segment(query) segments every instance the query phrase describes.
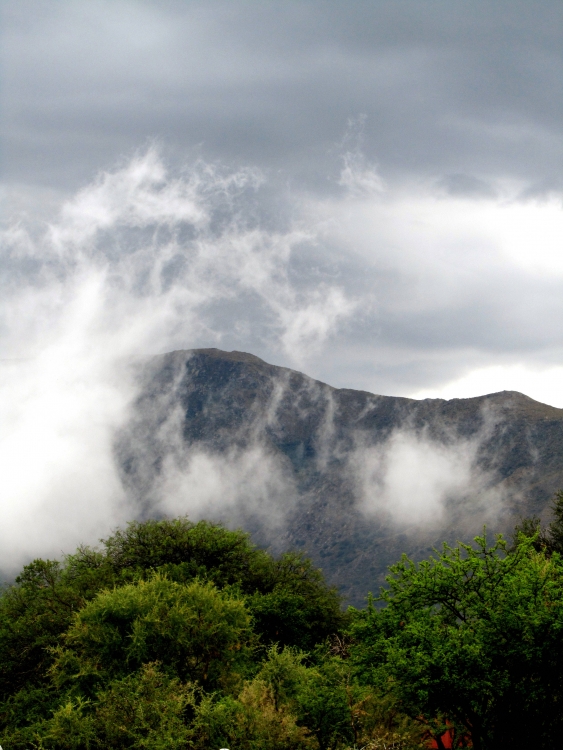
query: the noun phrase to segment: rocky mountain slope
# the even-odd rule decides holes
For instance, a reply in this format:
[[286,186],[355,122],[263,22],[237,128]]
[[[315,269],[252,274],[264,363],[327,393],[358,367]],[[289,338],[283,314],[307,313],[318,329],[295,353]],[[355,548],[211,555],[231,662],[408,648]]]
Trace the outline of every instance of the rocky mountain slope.
[[352,603],[361,605],[368,590],[376,591],[388,565],[404,551],[420,559],[444,539],[471,538],[486,524],[489,531],[510,531],[519,515],[547,515],[550,497],[563,485],[563,412],[515,392],[503,392],[472,399],[422,400],[383,396],[347,389],[336,389],[294,371],[270,365],[251,354],[204,349],[169,353],[154,359],[141,371],[139,392],[129,423],[116,441],[116,452],[131,495],[150,514],[187,512],[194,517],[213,517],[249,528],[260,542],[277,550],[296,548],[307,552]]

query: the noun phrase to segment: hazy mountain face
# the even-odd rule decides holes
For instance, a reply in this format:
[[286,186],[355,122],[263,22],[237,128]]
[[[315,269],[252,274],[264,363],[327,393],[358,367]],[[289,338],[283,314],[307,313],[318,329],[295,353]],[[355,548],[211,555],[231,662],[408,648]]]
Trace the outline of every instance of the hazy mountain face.
[[510,531],[519,515],[547,512],[548,499],[563,483],[563,412],[511,391],[470,399],[420,401],[331,387],[292,370],[272,366],[249,354],[204,349],[173,352],[154,359],[140,373],[142,387],[128,424],[116,441],[116,452],[129,493],[148,515],[189,513],[192,517],[211,517],[252,529],[258,541],[277,550],[292,547],[305,550],[355,604],[380,583],[387,565],[405,551],[419,558],[444,539],[469,538],[480,531],[485,523],[490,531]]

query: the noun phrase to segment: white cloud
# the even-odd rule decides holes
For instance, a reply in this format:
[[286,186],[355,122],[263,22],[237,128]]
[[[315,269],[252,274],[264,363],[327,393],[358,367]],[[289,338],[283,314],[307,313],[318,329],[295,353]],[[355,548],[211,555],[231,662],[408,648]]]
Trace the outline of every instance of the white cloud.
[[493,365],[472,370],[462,377],[435,388],[429,388],[417,390],[412,394],[412,398],[470,398],[504,390],[521,392],[536,400],[563,409],[563,366],[557,366],[533,367],[522,364],[509,364],[507,365]]
[[[351,375],[338,384],[420,396],[458,397],[505,389],[521,390],[540,400],[562,405],[558,383],[562,370],[555,357],[561,330],[557,256],[560,210],[555,199],[540,203],[518,200],[500,185],[494,195],[471,198],[445,195],[432,187],[383,185],[376,172],[353,150],[344,161],[341,196],[330,198],[292,197],[300,215],[282,231],[261,220],[255,199],[265,177],[254,169],[231,171],[202,162],[172,176],[153,148],[113,172],[105,173],[64,205],[59,217],[42,234],[22,221],[3,234],[2,259],[5,269],[0,315],[0,408],[2,420],[0,462],[5,478],[0,514],[0,565],[35,553],[52,554],[83,539],[92,539],[133,512],[119,480],[112,454],[113,435],[125,419],[135,388],[126,362],[163,351],[240,339],[242,348],[255,351],[255,341],[290,365],[324,362],[312,372],[330,381],[330,356]],[[450,449],[409,436],[396,437],[383,449],[362,453],[363,498],[371,491],[394,520],[408,517],[414,523],[438,517],[472,472],[470,447]],[[194,508],[211,507],[220,494],[228,507],[241,500],[237,489],[231,497],[222,489],[232,481],[245,488],[256,471],[249,497],[282,496],[255,469],[262,463],[274,478],[282,475],[262,453],[234,457],[239,469],[203,454],[170,469],[168,504],[184,508],[192,484]],[[519,347],[518,336],[535,336],[539,319],[540,357],[523,364],[516,355],[491,363],[490,342],[506,331]],[[422,359],[442,361],[451,360],[442,373],[436,366],[422,389],[410,365]],[[351,326],[344,337],[334,338],[343,321],[373,325],[378,334],[350,342]],[[517,297],[513,290],[535,279],[535,297]],[[383,388],[369,374],[383,362],[389,375]],[[364,381],[354,371],[361,350]],[[473,324],[465,313],[479,314],[483,307],[488,311]],[[542,240],[535,265],[532,238]],[[393,373],[409,373],[402,384]]]
[[[157,352],[215,342],[239,324],[247,323],[257,337],[264,336],[291,360],[303,362],[308,352],[323,344],[353,308],[341,289],[328,283],[294,286],[288,270],[301,244],[312,235],[296,228],[283,233],[261,227],[247,210],[249,198],[263,179],[254,169],[231,172],[202,162],[172,178],[153,148],[112,173],[105,173],[64,205],[59,216],[38,239],[21,224],[4,232],[1,259],[6,270],[0,312],[0,466],[3,479],[0,507],[0,567],[14,567],[35,554],[55,555],[81,541],[92,541],[134,512],[120,483],[113,455],[114,434],[127,417],[128,407],[136,392],[129,363]],[[253,489],[252,498],[271,490],[275,471],[265,458],[251,453],[236,458],[237,469],[202,456],[193,457],[183,480],[168,481],[193,489],[193,509],[222,502],[233,505],[223,490],[230,482],[256,487],[259,465],[267,468],[263,490]],[[235,304],[241,299],[252,304],[234,316],[217,316],[223,303]],[[218,494],[204,490],[200,468]],[[183,511],[191,508],[182,500]]]
[[196,449],[179,461],[179,455],[171,453],[166,457],[162,471],[162,479],[157,488],[158,503],[156,507],[171,515],[180,515],[188,512],[191,517],[223,520],[231,523],[241,522],[249,518],[258,519],[262,526],[270,530],[280,526],[297,499],[297,494],[287,467],[276,456],[267,454],[259,445],[255,444],[243,450],[233,448],[222,456]]
[[358,447],[352,458],[350,466],[355,476],[360,508],[367,516],[388,520],[404,528],[444,527],[446,521],[451,518],[460,502],[464,503],[462,516],[466,519],[473,513],[478,513],[484,521],[494,518],[499,509],[500,493],[486,489],[489,477],[477,468],[476,457],[482,434],[470,440],[454,438],[445,443],[434,440],[424,433],[417,433],[406,428],[394,431],[389,438],[380,445]]

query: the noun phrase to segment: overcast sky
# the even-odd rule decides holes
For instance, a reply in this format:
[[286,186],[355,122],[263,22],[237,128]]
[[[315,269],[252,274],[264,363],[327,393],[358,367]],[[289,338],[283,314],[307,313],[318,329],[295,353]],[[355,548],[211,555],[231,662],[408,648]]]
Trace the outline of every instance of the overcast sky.
[[[103,193],[132,180],[131,158],[150,172],[145,188],[171,200],[207,166],[237,186],[236,195],[215,211],[230,214],[231,235],[206,229],[205,240],[240,248],[241,232],[262,233],[253,250],[262,265],[213,282],[213,302],[190,307],[189,326],[178,312],[130,353],[151,353],[170,347],[214,346],[250,351],[272,362],[298,368],[329,383],[393,395],[464,397],[502,390],[517,390],[563,408],[563,5],[560,0],[446,0],[227,2],[88,0],[3,0],[0,107],[2,219],[13,249],[3,262],[11,296],[0,326],[1,359],[36,357],[38,343],[29,333],[42,309],[34,295],[45,289],[44,240],[36,239],[46,226],[57,226],[77,253],[76,227]],[[110,270],[120,247],[156,242],[136,235],[125,242],[122,232],[173,222],[198,222],[195,214],[160,207],[150,219],[129,204],[129,218],[105,225],[114,254],[104,262]],[[236,254],[209,257],[201,274],[177,276],[191,296]],[[115,201],[133,201],[128,186]]]

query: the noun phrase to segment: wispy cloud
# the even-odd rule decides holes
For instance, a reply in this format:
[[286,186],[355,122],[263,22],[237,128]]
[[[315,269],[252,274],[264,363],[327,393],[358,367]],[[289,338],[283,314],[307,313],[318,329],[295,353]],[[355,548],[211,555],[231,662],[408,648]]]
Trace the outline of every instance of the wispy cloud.
[[[314,228],[291,227],[284,232],[262,226],[251,206],[264,178],[254,169],[231,171],[201,162],[173,176],[153,148],[113,171],[104,173],[63,206],[59,217],[38,237],[21,225],[7,229],[3,236],[2,261],[6,270],[0,312],[0,464],[4,475],[0,511],[0,566],[14,566],[33,554],[54,554],[82,539],[92,540],[134,512],[121,485],[112,452],[115,431],[125,420],[136,389],[130,363],[156,352],[216,342],[238,325],[249,325],[257,337],[268,336],[291,361],[304,362],[308,352],[324,344],[354,307],[340,288],[326,281],[294,284],[289,268],[301,246],[314,237]],[[249,465],[239,483],[248,483],[258,459],[249,454],[239,466]],[[221,318],[220,304],[236,306],[242,297],[248,306]],[[188,478],[205,459],[194,457],[186,469]],[[221,472],[217,466],[210,468],[220,483]],[[198,498],[206,492],[195,482]]]

